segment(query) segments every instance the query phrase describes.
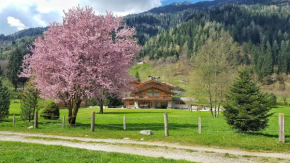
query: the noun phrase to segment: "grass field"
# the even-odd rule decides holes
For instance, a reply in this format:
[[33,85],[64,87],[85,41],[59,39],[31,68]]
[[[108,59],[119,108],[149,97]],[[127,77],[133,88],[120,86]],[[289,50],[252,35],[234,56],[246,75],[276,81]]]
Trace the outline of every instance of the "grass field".
[[[276,113],[271,117],[270,116],[269,126],[266,130],[258,133],[239,133],[231,129],[226,123],[223,117],[216,118],[212,118],[209,112],[191,112],[183,110],[129,109],[105,109],[105,114],[96,114],[96,123],[95,132],[90,132],[91,111],[98,112],[98,109],[80,109],[77,119],[77,125],[72,127],[68,126],[62,128],[61,123],[62,119],[56,120],[44,120],[43,118],[39,118],[39,129],[28,129],[33,123],[21,121],[19,114],[20,114],[20,102],[12,99],[10,111],[10,117],[4,121],[0,122],[0,130],[5,131],[17,131],[33,133],[40,133],[60,135],[100,138],[113,138],[120,139],[127,138],[137,140],[144,139],[144,141],[159,141],[177,143],[185,145],[196,145],[238,148],[257,151],[262,150],[290,152],[290,107],[286,106],[275,108],[271,111]],[[282,144],[278,143],[278,113],[285,113],[286,144]],[[169,118],[169,137],[165,137],[164,134],[163,113],[167,111]],[[197,122],[199,115],[202,119],[202,135],[198,134]],[[139,132],[146,129],[151,130],[155,133],[150,136],[139,135]],[[123,131],[123,116],[126,115],[127,126],[127,130]],[[16,126],[12,126],[12,115],[16,114]],[[63,115],[67,116],[67,109],[61,109],[61,118]]]
[[60,162],[68,162],[73,163],[71,162],[86,163],[90,162],[107,163],[133,163],[137,162],[154,163],[158,162],[159,163],[176,163],[174,162],[182,163],[186,163],[187,161],[176,160],[160,158],[153,158],[134,155],[114,153],[111,153],[95,151],[58,146],[43,145],[23,143],[7,142],[0,142],[0,163],[17,162],[28,163],[41,162],[45,163]]

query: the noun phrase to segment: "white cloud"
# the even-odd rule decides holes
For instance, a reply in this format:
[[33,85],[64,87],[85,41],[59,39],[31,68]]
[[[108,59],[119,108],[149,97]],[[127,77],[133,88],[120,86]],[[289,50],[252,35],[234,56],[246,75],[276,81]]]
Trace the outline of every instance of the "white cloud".
[[8,18],[7,16],[7,21],[10,26],[12,27],[16,27],[18,30],[22,30],[26,28],[26,27],[20,20],[10,16]]
[[40,15],[38,14],[34,16],[33,17],[34,22],[35,21],[37,25],[45,27],[46,26],[48,26],[48,23],[43,20],[42,19]]
[[[162,5],[162,0],[24,0],[0,0],[0,25],[1,23],[0,33],[9,34],[15,32],[17,28],[19,30],[26,28],[35,27],[43,27],[48,25],[54,21],[59,22],[61,21],[63,16],[64,16],[63,11],[67,11],[71,8],[80,5],[81,7],[88,6],[93,7],[96,14],[106,14],[106,11],[111,12],[119,16],[122,16],[130,14],[143,12]],[[11,18],[6,18],[9,16]]]

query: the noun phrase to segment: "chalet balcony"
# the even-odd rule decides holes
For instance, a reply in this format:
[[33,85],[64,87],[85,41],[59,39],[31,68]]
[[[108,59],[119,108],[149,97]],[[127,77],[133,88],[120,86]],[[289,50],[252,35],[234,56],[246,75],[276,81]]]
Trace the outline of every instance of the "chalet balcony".
[[135,98],[133,98],[134,100],[143,101],[172,101],[172,97],[170,96],[164,96],[158,97],[152,96],[148,97],[150,96],[135,96]]

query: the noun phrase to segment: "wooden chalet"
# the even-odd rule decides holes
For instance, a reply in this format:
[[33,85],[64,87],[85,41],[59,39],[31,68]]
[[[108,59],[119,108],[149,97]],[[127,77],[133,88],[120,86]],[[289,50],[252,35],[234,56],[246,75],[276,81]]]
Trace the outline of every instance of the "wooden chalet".
[[129,84],[132,85],[132,89],[124,91],[123,101],[127,109],[128,108],[164,108],[164,109],[173,107],[172,106],[172,95],[176,94],[172,91],[174,87],[168,84],[152,79],[151,80],[141,83],[137,81],[134,81]]

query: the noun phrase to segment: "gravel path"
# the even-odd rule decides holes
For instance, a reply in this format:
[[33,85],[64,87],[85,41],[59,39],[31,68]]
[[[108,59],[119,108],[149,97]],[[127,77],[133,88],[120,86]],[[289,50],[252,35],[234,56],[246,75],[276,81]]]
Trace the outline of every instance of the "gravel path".
[[100,139],[77,137],[56,136],[52,135],[34,134],[11,132],[0,131],[0,141],[9,141],[31,143],[43,144],[48,145],[58,145],[76,148],[109,152],[125,153],[145,156],[152,157],[162,157],[172,159],[180,159],[197,162],[216,163],[231,163],[238,162],[242,163],[259,162],[290,162],[290,153],[271,153],[249,152],[240,150],[232,149],[221,149],[205,147],[198,147],[184,146],[176,144],[172,144],[157,142],[148,142],[127,140],[107,139]]

